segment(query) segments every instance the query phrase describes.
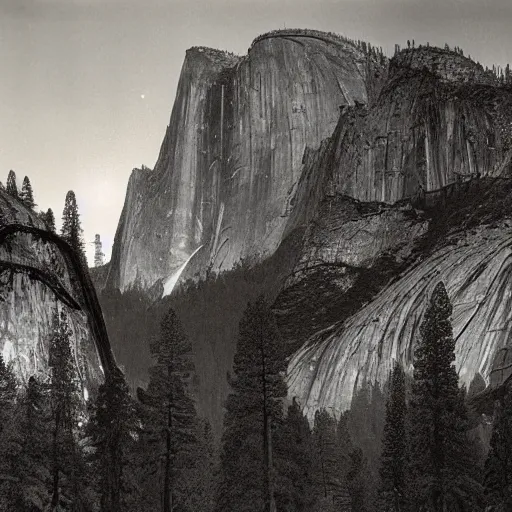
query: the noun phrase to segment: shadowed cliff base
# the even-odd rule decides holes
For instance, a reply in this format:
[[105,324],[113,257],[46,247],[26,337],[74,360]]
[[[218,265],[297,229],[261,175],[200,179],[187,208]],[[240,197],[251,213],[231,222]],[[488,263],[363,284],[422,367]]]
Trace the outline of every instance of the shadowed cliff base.
[[263,294],[272,303],[297,260],[301,245],[302,233],[299,229],[286,239],[273,256],[263,262],[250,264],[243,262],[230,271],[212,274],[205,280],[190,280],[182,283],[171,296],[162,300],[159,289],[153,294],[135,287],[123,293],[106,289],[99,295],[114,353],[132,388],[147,385],[147,371],[151,363],[149,343],[157,333],[160,320],[170,306],[174,309],[182,322],[184,330],[192,343],[196,373],[192,386],[199,414],[209,419],[218,439],[221,433],[224,403],[229,389],[226,376],[231,370],[238,335],[239,321],[248,302]]

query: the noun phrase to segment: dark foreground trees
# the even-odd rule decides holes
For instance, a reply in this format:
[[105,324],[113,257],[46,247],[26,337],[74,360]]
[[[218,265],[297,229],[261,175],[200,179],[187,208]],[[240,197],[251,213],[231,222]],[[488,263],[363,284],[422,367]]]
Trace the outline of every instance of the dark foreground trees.
[[94,448],[93,465],[95,472],[101,512],[125,512],[131,509],[133,498],[136,493],[136,486],[131,478],[137,439],[140,434],[137,406],[131,396],[123,375],[119,372],[109,377],[106,382],[99,387],[96,399],[92,407],[88,431]]
[[486,501],[489,512],[503,512],[512,510],[512,393],[508,390],[501,404],[499,405],[495,414],[495,420],[490,444],[490,448],[485,465],[485,478],[484,482]]
[[316,501],[313,462],[313,442],[310,427],[307,419],[302,412],[299,403],[294,399],[292,403],[288,408],[287,415],[283,422],[276,430],[274,438],[274,458],[276,466],[276,484],[275,489],[277,510],[303,512],[311,512]]
[[407,442],[406,421],[407,415],[406,396],[405,375],[401,365],[397,361],[391,374],[388,399],[386,405],[386,419],[383,436],[380,469],[379,510],[383,512],[400,512],[406,510],[406,487],[405,483],[407,459]]
[[463,392],[458,388],[458,378],[454,363],[455,358],[454,351],[455,347],[450,320],[452,309],[444,284],[439,283],[434,290],[420,329],[421,336],[415,353],[414,376],[410,406],[410,419],[409,440],[410,450],[408,470],[409,483],[408,488],[410,509],[414,511],[450,512],[477,511],[482,509],[482,487],[479,481],[473,447],[467,435],[468,424]]
[[50,426],[51,434],[51,443],[50,468],[52,481],[51,496],[51,508],[73,507],[77,510],[82,510],[88,505],[89,499],[87,495],[88,479],[84,458],[77,442],[80,404],[79,399],[79,383],[75,372],[71,347],[72,334],[68,321],[67,314],[63,311],[55,312],[53,322],[53,331],[50,343],[49,365],[51,373],[51,377],[49,386],[51,418]]
[[282,352],[283,346],[271,311],[263,298],[259,298],[255,303],[249,303],[240,322],[240,328],[236,354],[234,359],[233,376],[228,379],[232,390],[227,400],[222,443],[220,484],[216,510],[224,512],[258,511],[274,512],[276,508],[275,497],[275,471],[273,443],[274,431],[282,423],[283,411],[282,402],[286,395],[286,388],[283,378],[286,366]]
[[145,453],[145,460],[142,468],[147,502],[146,506],[148,510],[161,510],[167,512],[174,510],[190,510],[187,506],[187,487],[183,479],[185,470],[193,464],[193,448],[197,442],[197,427],[198,421],[194,403],[187,390],[187,385],[194,368],[192,357],[191,346],[174,311],[171,308],[162,320],[160,335],[151,343],[150,350],[155,362],[149,371],[150,380],[147,390],[138,389],[138,396],[144,406],[142,440]]

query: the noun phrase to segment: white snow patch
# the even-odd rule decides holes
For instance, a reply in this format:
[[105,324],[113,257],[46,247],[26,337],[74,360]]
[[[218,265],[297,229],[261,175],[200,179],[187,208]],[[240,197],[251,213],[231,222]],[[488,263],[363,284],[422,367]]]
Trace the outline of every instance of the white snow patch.
[[171,294],[181,275],[184,270],[189,262],[192,258],[204,245],[199,246],[188,258],[182,266],[172,275],[166,280],[164,284],[164,288],[162,298]]
[[88,391],[86,387],[85,386],[83,390],[84,400],[87,401],[89,397],[89,395]]

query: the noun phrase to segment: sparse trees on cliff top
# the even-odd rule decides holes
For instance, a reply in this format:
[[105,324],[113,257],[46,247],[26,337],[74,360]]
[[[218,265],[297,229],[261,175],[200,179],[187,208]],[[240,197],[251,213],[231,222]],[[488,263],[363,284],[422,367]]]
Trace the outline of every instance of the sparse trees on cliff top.
[[46,224],[49,230],[54,233],[56,232],[55,219],[53,211],[50,207],[44,215],[43,213],[43,220]]
[[20,200],[29,208],[33,210],[36,205],[34,200],[33,191],[29,178],[25,176],[23,181],[21,193],[19,195]]
[[18,190],[16,182],[16,175],[14,171],[10,170],[8,174],[7,182],[6,186],[6,190],[8,194],[17,199],[19,196]]
[[86,259],[84,250],[83,233],[81,226],[80,217],[76,200],[75,194],[71,189],[66,196],[65,204],[63,212],[61,234],[62,238],[67,241],[80,257],[86,266]]

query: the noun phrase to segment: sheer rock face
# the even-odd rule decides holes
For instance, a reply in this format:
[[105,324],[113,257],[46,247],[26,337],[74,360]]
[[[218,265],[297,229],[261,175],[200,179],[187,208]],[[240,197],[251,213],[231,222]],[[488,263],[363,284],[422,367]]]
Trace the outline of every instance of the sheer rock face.
[[[302,182],[311,181],[310,176],[318,175],[318,167],[329,183],[324,180],[324,192],[344,194],[362,201],[379,201],[389,203],[437,190],[449,184],[463,181],[476,176],[497,176],[510,171],[510,150],[512,146],[512,96],[509,88],[464,80],[457,75],[441,73],[442,59],[431,70],[426,67],[428,60],[421,60],[421,69],[413,56],[391,60],[388,80],[377,102],[369,108],[362,106],[344,109],[333,137],[325,144],[322,154],[308,155],[309,162],[304,169]],[[464,64],[479,73],[477,65],[466,59]],[[303,192],[299,204],[309,197],[311,193]],[[451,63],[449,54],[445,59]]]
[[20,382],[26,382],[32,374],[44,380],[48,375],[49,342],[54,311],[66,309],[72,335],[72,350],[76,369],[83,391],[96,387],[104,380],[103,369],[110,372],[113,359],[106,357],[104,361],[99,357],[98,343],[104,343],[103,349],[111,358],[110,347],[95,335],[90,321],[102,313],[89,308],[80,277],[72,260],[60,247],[44,235],[49,235],[44,225],[36,215],[4,192],[0,192],[0,348],[5,360],[11,363]]
[[[290,395],[299,398],[312,416],[316,407],[348,408],[354,391],[368,381],[383,384],[396,357],[411,367],[414,343],[428,297],[439,280],[443,280],[454,304],[454,328],[457,339],[457,362],[462,382],[469,383],[478,371],[488,381],[495,352],[508,364],[506,316],[510,230],[504,218],[511,213],[507,205],[493,228],[483,213],[488,205],[485,197],[457,221],[461,241],[447,245],[454,231],[437,234],[432,247],[421,246],[432,234],[434,213],[453,201],[462,212],[465,185],[488,177],[511,177],[512,145],[512,94],[475,63],[455,53],[431,48],[401,51],[384,70],[349,43],[323,36],[287,32],[258,38],[244,59],[207,49],[188,50],[171,119],[154,171],[136,169],[131,176],[113,251],[107,286],[124,290],[137,283],[146,288],[172,275],[197,248],[203,246],[190,263],[187,275],[228,268],[242,258],[256,260],[272,254],[289,235],[304,232],[297,265],[274,306],[293,356],[289,368]],[[466,226],[471,216],[474,233]]]
[[512,304],[512,221],[505,221],[494,227],[482,226],[453,241],[452,245],[437,251],[416,267],[409,270],[394,283],[386,288],[371,302],[341,324],[333,325],[327,335],[316,344],[314,337],[294,355],[289,365],[289,393],[300,400],[311,418],[317,408],[333,408],[339,413],[350,406],[353,393],[365,383],[382,384],[387,380],[395,359],[403,362],[406,369],[411,369],[414,348],[423,314],[434,287],[441,281],[445,283],[453,308],[452,322],[456,341],[456,362],[461,382],[468,387],[477,372],[487,378],[492,369],[495,353],[507,345],[512,331],[509,314]]
[[339,106],[367,102],[367,58],[353,44],[324,35],[310,35],[289,31],[258,39],[243,59],[209,49],[195,48],[188,51],[183,67],[170,123],[154,171],[134,170],[128,186],[126,201],[116,236],[109,285],[123,290],[138,281],[145,287],[171,275],[200,245],[205,245],[196,258],[195,269],[228,269],[241,258],[258,259],[273,253],[281,242],[297,184],[302,170],[302,161],[305,148],[317,148],[322,140],[332,134],[339,117]]

